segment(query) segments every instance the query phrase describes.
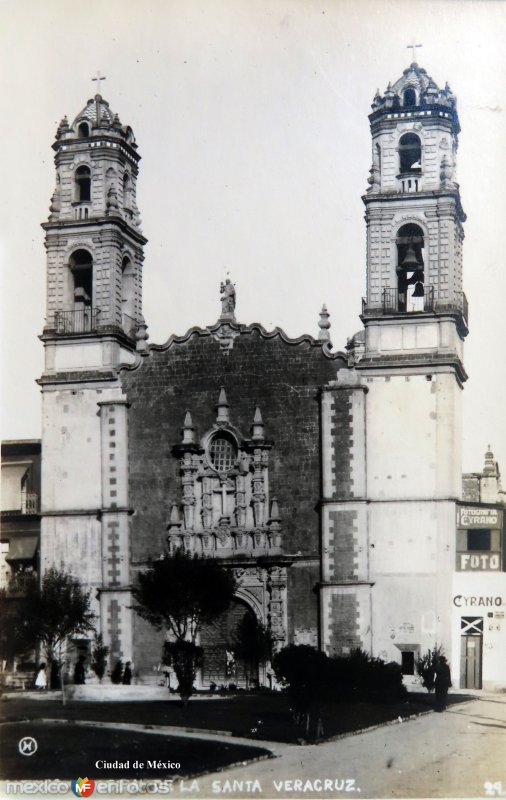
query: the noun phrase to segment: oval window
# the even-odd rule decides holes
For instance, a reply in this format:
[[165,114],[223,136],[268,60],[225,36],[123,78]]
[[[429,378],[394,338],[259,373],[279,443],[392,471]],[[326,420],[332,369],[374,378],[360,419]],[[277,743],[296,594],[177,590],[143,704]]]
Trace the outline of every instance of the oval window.
[[212,439],[209,449],[209,455],[212,466],[219,472],[227,472],[231,470],[234,465],[236,458],[236,448],[231,439],[227,436],[219,434]]

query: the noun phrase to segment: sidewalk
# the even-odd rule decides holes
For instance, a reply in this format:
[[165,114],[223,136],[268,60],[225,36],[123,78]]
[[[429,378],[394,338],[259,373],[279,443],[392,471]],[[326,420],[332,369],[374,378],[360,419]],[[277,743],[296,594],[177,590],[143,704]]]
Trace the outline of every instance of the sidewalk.
[[[316,746],[278,745],[275,752],[277,758],[231,769],[199,779],[197,797],[206,798],[225,793],[234,798],[335,798],[359,792],[362,798],[462,798],[483,797],[487,795],[487,782],[492,785],[501,782],[506,793],[506,697],[502,695],[489,695],[452,707],[444,713],[424,715],[414,720],[386,726]],[[186,792],[176,792],[173,797],[189,797]]]

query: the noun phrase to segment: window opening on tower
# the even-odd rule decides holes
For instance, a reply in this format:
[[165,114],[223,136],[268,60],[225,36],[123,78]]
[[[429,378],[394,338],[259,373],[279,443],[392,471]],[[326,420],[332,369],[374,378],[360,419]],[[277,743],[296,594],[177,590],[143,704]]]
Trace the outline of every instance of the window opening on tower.
[[76,200],[79,202],[89,202],[91,199],[91,172],[89,167],[83,165],[78,168],[75,173],[76,193]]
[[404,92],[403,99],[403,103],[405,107],[410,106],[416,106],[416,91],[412,88],[407,88]]
[[401,174],[410,173],[421,173],[421,167],[422,150],[420,138],[415,133],[406,133],[399,139],[399,168]]

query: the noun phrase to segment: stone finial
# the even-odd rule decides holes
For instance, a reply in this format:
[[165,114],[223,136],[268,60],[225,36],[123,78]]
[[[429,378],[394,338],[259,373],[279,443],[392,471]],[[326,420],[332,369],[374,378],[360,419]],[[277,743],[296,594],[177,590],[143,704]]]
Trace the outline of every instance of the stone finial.
[[279,505],[277,499],[278,498],[273,498],[271,503],[270,518],[272,522],[279,522],[280,518],[279,509]]
[[264,426],[262,417],[261,412],[259,406],[256,406],[253,422],[251,429],[252,435],[252,439],[256,441],[264,441]]
[[147,354],[148,350],[148,346],[147,341],[149,337],[147,330],[147,326],[143,316],[141,316],[138,325],[135,335],[136,343],[136,351],[142,354]]
[[57,130],[56,137],[58,138],[65,133],[69,131],[69,126],[67,116],[64,116],[60,122],[58,127]]
[[183,438],[182,443],[185,444],[195,444],[195,429],[193,425],[191,413],[188,409],[186,412],[182,430],[182,434]]
[[121,122],[118,114],[116,113],[115,112],[112,124],[112,127],[115,128],[120,129],[121,127]]
[[380,106],[382,101],[382,99],[378,88],[373,99],[372,108],[374,110]]
[[272,547],[277,548],[281,545],[281,525],[278,502],[276,498],[273,498],[271,503],[269,523],[268,521],[269,529],[269,536]]
[[49,211],[50,209],[51,214],[58,214],[61,209],[61,202],[60,191],[59,186],[57,186],[51,198],[50,206]]
[[171,507],[170,520],[170,525],[179,525],[180,523],[180,517],[178,504],[174,502]]
[[119,205],[117,193],[115,185],[111,185],[108,191],[107,197],[106,210],[107,215],[119,215]]
[[217,417],[216,419],[217,423],[229,423],[229,406],[226,395],[225,388],[221,386],[217,407],[216,406],[217,413]]
[[497,465],[494,458],[494,456],[489,443],[487,451],[485,454],[485,465],[483,471],[484,475],[493,476],[497,476]]
[[222,306],[221,315],[220,319],[226,319],[235,321],[235,317],[236,295],[235,286],[228,277],[225,281],[220,284],[220,299]]
[[329,320],[330,314],[328,313],[326,305],[324,304],[320,313],[320,317],[318,323],[320,330],[318,337],[319,341],[330,342],[330,335],[329,331],[331,324]]
[[443,188],[448,187],[452,183],[453,175],[453,166],[451,161],[449,157],[445,154],[441,160],[440,177],[441,183]]

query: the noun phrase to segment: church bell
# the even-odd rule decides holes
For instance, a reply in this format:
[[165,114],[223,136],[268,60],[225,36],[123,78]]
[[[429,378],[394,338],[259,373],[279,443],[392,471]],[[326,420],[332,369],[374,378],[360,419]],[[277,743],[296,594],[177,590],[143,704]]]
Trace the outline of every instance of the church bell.
[[424,295],[424,287],[421,281],[417,281],[415,285],[412,297],[423,297]]
[[401,265],[402,269],[408,272],[414,271],[419,268],[419,264],[413,247],[410,243],[403,261]]

